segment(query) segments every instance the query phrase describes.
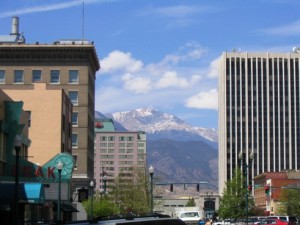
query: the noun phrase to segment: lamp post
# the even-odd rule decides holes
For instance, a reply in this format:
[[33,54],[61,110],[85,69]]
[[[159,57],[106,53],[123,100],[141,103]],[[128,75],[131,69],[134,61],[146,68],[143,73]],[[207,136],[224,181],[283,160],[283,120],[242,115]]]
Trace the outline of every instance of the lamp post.
[[212,210],[213,208],[211,204],[212,199],[211,196],[213,195],[213,191],[209,192],[206,192],[207,197],[208,201],[207,203],[208,203],[206,206],[206,216],[207,218],[211,218],[212,216]]
[[154,167],[152,165],[149,167],[150,181],[150,203],[151,213],[153,213],[153,181]]
[[252,151],[249,156],[249,158],[248,165],[245,159],[245,163],[243,163],[243,154],[241,151],[238,156],[240,160],[242,168],[244,169],[245,179],[245,184],[246,192],[245,196],[246,206],[246,224],[248,225],[248,194],[248,169],[251,167],[253,158],[254,158],[254,154],[253,151]]
[[58,187],[58,197],[57,212],[57,221],[60,221],[60,212],[61,196],[61,172],[63,168],[63,164],[60,160],[57,165],[57,169],[59,174]]
[[14,221],[15,223],[13,224],[18,224],[18,207],[19,209],[18,202],[18,196],[19,178],[19,156],[22,144],[21,139],[21,138],[18,134],[15,138],[14,142],[15,154],[16,152],[15,159],[15,171],[16,169],[15,176],[15,182],[14,199],[14,217],[13,217],[15,221]]
[[107,189],[106,185],[107,181],[107,177],[105,174],[103,177],[103,191],[105,196],[106,192],[106,187]]
[[94,183],[93,179],[90,183],[91,193],[91,220],[93,220],[94,219],[93,214],[93,204],[94,190]]

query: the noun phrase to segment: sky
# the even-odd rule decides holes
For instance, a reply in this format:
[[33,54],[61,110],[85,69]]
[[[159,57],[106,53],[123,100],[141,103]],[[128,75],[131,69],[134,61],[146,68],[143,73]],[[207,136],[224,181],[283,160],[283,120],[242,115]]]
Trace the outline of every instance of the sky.
[[103,114],[131,110],[139,108],[149,108],[175,115],[193,126],[212,128],[218,128],[218,62],[223,52],[236,50],[244,52],[291,52],[293,47],[300,46],[300,0],[153,0],[0,0],[0,34],[5,35],[11,33],[11,21],[13,16],[19,16],[20,31],[24,34],[27,44],[38,42],[42,44],[50,44],[57,40],[68,39],[86,39],[94,42],[101,68],[96,75],[96,102],[95,109]]

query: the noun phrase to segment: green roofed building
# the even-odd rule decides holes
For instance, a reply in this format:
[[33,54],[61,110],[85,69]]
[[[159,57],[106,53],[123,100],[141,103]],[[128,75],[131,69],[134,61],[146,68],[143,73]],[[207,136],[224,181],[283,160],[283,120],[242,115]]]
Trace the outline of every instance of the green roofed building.
[[142,131],[117,131],[113,119],[99,119],[95,121],[95,145],[94,168],[94,176],[96,184],[95,189],[101,192],[105,191],[107,187],[111,185],[119,174],[125,174],[130,173],[137,168],[145,170],[146,164],[146,133]]

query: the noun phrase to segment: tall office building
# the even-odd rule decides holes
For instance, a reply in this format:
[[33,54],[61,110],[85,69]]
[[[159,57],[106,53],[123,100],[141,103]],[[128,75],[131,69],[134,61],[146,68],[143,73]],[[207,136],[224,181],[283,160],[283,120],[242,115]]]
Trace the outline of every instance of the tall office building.
[[[25,44],[25,38],[19,34],[18,22],[18,18],[13,18],[12,33],[9,35],[0,35],[0,87],[3,91],[8,90],[11,94],[15,89],[16,93],[22,91],[23,96],[30,95],[34,87],[34,83],[45,83],[45,90],[63,90],[69,98],[73,106],[72,119],[72,153],[76,161],[76,166],[73,173],[73,191],[82,187],[87,186],[93,177],[94,159],[94,121],[95,99],[95,85],[96,73],[100,68],[99,62],[94,45],[88,41],[78,40],[68,40],[56,41],[52,44],[42,44],[38,43],[30,44]],[[45,113],[44,118],[37,118],[32,112],[31,120],[38,119],[40,126],[44,126],[42,121],[52,119],[47,117],[47,113]],[[31,140],[37,142],[42,142],[42,140],[52,138],[40,136],[38,140]],[[64,146],[59,146],[61,148],[52,150],[64,152]],[[33,158],[35,162],[46,159]],[[31,155],[30,146],[27,153]],[[52,129],[45,126],[44,129]],[[49,101],[47,97],[45,100]]]
[[[288,53],[253,53],[241,52],[223,53],[221,60],[219,83],[219,191],[222,195],[225,185],[225,181],[232,178],[235,169],[240,167],[238,154],[242,152],[244,165],[248,165],[248,179],[251,180],[257,175],[267,172],[272,172],[288,170],[299,170],[300,166],[300,113],[299,104],[300,94],[299,90],[300,86],[299,70],[300,64],[300,53],[295,51]],[[254,152],[254,159],[250,160],[249,155]]]
[[118,131],[116,130],[112,119],[97,119],[95,123],[95,162],[94,175],[96,183],[96,189],[99,190],[104,189],[104,183],[111,186],[120,174],[124,175],[133,173],[135,169],[140,169],[145,176],[146,168],[146,133],[142,131]]

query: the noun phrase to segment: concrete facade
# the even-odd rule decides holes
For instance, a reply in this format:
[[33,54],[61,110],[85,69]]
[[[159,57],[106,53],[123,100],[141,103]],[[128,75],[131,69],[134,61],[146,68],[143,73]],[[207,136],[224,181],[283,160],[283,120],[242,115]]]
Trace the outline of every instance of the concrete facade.
[[114,183],[115,178],[120,174],[132,173],[133,169],[137,168],[142,169],[142,171],[146,172],[146,136],[145,132],[120,131],[116,131],[114,127],[112,119],[104,119],[102,120],[97,120],[95,123],[95,147],[94,176],[96,183],[95,189],[100,191],[104,184],[103,175],[106,175],[106,185],[108,186]]
[[219,82],[219,192],[222,196],[226,181],[232,178],[236,168],[240,168],[240,160],[237,156],[242,153],[244,165],[250,163],[249,157],[250,153],[254,153],[254,158],[250,168],[247,168],[248,178],[250,180],[257,175],[267,172],[279,172],[285,170],[294,170],[298,171],[300,167],[300,112],[299,108],[300,91],[300,74],[299,70],[300,64],[300,54],[296,52],[284,53],[265,53],[227,52],[222,55],[221,60]]

